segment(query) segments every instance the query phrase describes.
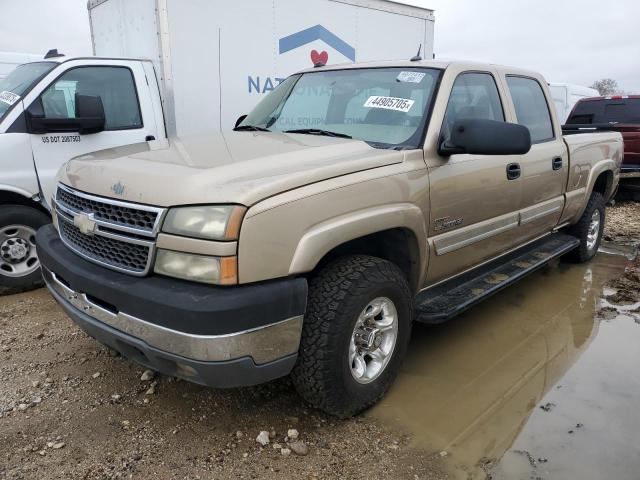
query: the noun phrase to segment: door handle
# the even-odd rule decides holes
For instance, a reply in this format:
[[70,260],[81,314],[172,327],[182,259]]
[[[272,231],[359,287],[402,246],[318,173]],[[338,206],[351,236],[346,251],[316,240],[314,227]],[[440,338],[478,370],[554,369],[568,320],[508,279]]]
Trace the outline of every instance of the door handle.
[[521,168],[519,164],[517,163],[511,163],[507,165],[506,169],[507,179],[509,180],[513,180],[519,178],[521,174]]
[[555,170],[559,170],[561,169],[563,165],[563,161],[561,157],[557,157],[552,159],[552,168],[555,172]]

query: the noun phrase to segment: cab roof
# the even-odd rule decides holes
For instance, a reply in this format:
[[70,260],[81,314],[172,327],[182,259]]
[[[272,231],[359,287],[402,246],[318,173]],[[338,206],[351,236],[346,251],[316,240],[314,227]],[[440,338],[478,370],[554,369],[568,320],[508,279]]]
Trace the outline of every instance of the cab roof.
[[469,61],[450,59],[426,60],[412,61],[408,59],[404,60],[373,61],[327,65],[320,67],[312,67],[300,71],[297,73],[307,73],[321,71],[329,71],[355,69],[370,68],[392,68],[396,67],[417,68],[425,68],[446,69],[453,66],[458,66],[463,69],[474,70],[481,70],[489,68],[496,68],[502,70],[506,70],[510,73],[526,76],[539,76],[539,73],[524,69],[496,64]]

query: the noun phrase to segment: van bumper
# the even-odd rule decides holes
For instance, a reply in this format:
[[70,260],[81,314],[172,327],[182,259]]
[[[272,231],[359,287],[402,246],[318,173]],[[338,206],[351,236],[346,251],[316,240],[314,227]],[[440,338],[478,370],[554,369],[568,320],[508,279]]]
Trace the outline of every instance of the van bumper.
[[306,279],[285,279],[253,285],[230,287],[214,287],[155,275],[139,278],[112,271],[84,260],[65,247],[53,226],[49,224],[38,231],[36,241],[44,279],[52,295],[74,322],[95,339],[148,368],[197,383],[214,387],[233,387],[257,384],[287,375],[294,366],[297,356],[307,295]]

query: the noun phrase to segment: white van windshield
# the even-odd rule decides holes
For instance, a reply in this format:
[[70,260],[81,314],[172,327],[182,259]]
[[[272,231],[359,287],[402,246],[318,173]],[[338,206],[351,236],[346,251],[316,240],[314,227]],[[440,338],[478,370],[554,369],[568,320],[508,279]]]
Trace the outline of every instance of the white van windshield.
[[373,68],[320,71],[295,75],[287,79],[258,105],[236,129],[241,130],[267,130],[289,133],[301,133],[342,137],[362,140],[377,148],[392,148],[399,149],[420,147],[424,139],[424,133],[439,77],[441,71],[437,69],[400,67],[396,68]]
[[0,80],[0,122],[11,108],[15,104],[29,92],[37,82],[54,68],[58,64],[54,62],[35,62],[18,66],[6,77]]

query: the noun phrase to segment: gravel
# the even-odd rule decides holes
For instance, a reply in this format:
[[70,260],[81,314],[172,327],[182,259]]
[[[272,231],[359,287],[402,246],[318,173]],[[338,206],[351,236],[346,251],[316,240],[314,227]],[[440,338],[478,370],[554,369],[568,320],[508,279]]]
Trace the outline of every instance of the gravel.
[[[29,293],[0,297],[0,479],[42,479],[81,478],[90,480],[124,478],[210,479],[279,477],[311,479],[374,478],[445,479],[440,458],[411,448],[408,436],[364,418],[340,421],[308,407],[297,395],[287,378],[250,388],[218,390],[203,387],[170,377],[144,374],[145,369],[104,347],[77,328],[43,288]],[[281,449],[265,448],[254,440],[262,430],[271,443],[281,444]],[[309,452],[303,457],[293,451],[295,442],[302,442]],[[385,447],[401,437],[401,450],[391,451]]]

